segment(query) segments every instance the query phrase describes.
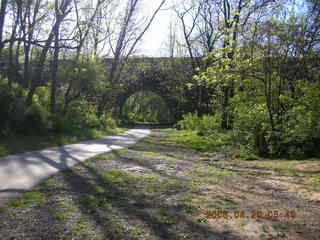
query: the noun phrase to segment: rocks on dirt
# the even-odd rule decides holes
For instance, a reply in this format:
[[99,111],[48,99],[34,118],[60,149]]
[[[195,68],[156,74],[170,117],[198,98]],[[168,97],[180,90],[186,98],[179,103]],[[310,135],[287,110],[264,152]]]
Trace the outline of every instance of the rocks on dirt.
[[124,170],[132,173],[141,174],[146,174],[149,170],[149,172],[151,171],[146,168],[138,166],[133,166],[135,167],[131,167],[123,169]]
[[215,153],[213,154],[209,157],[207,157],[199,158],[200,161],[211,163],[213,162],[227,160],[225,159],[229,156],[228,155],[227,153]]

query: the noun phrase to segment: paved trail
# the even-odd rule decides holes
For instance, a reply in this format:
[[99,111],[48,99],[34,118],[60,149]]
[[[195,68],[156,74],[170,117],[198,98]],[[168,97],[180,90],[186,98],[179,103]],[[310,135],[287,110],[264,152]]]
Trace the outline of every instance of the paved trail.
[[150,134],[150,130],[136,128],[115,136],[110,136],[95,140],[85,141],[79,143],[45,149],[43,150],[19,154],[9,156],[0,158],[0,203],[3,203],[17,196],[19,193],[27,191],[37,184],[41,180],[55,173],[100,154],[105,153],[131,145]]

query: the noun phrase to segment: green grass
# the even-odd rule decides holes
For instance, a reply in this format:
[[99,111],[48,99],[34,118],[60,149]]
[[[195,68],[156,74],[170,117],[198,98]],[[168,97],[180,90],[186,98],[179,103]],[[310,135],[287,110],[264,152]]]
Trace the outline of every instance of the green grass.
[[3,210],[11,208],[24,208],[35,202],[43,201],[44,197],[44,195],[40,192],[26,192],[28,193],[24,193],[20,198],[8,201],[5,205],[1,206],[1,208],[0,210]]
[[162,154],[157,152],[145,151],[141,151],[138,153],[144,156],[153,158],[158,157],[164,157],[166,156]]
[[156,220],[158,222],[169,225],[175,224],[176,222],[175,218],[171,216],[169,216],[164,213],[165,214],[163,214],[152,216],[154,220]]
[[216,198],[220,200],[223,204],[224,205],[232,205],[230,206],[239,205],[240,203],[240,202],[233,199],[228,196],[216,196]]
[[224,131],[222,130],[218,131],[213,135],[207,135],[199,136],[196,131],[186,130],[182,130],[170,136],[169,139],[173,142],[179,143],[183,146],[189,149],[194,150],[201,151],[205,153],[206,151],[227,152],[231,154],[235,157],[240,158],[246,160],[258,160],[260,159],[257,155],[253,153],[244,145],[240,145],[240,141],[234,137],[232,131]]
[[64,134],[51,135],[41,136],[32,136],[16,135],[12,135],[5,137],[0,138],[0,157],[5,156],[12,154],[21,153],[25,152],[38,150],[50,147],[59,146],[74,143],[81,141],[93,139],[98,138],[105,136],[114,134],[121,133],[127,130],[126,128],[116,128],[118,129],[113,129],[107,132],[103,131],[92,130],[84,131],[73,136]]
[[312,176],[312,181],[316,183],[320,184],[320,176],[314,176],[313,178]]
[[70,217],[68,213],[67,212],[63,212],[61,213],[57,213],[53,215],[54,218],[58,220],[64,220],[69,218]]
[[127,184],[132,183],[135,181],[137,181],[138,177],[133,174],[127,172],[122,170],[116,169],[112,169],[107,171],[106,171],[101,174],[102,178],[108,183],[119,184]]
[[200,151],[215,150],[225,150],[232,144],[231,141],[231,136],[229,132],[224,132],[218,133],[214,136],[199,136],[197,135],[197,131],[193,131],[183,130],[184,131],[179,131],[169,137],[169,140],[182,144],[185,147],[196,150]]
[[[111,189],[97,184],[97,185],[92,186],[92,190],[85,194],[79,199],[80,203],[84,206],[88,206],[89,209],[94,209],[107,206],[113,201],[119,200],[125,196],[115,192]],[[104,183],[102,184],[112,184],[116,188],[123,187],[128,188],[134,191],[137,184],[134,184],[138,181],[138,176],[121,170],[115,169],[110,169],[112,170],[105,171],[99,174],[101,178]]]
[[187,174],[192,174],[192,176],[194,176],[192,183],[195,185],[200,184],[217,184],[223,181],[224,177],[231,176],[235,176],[236,174],[228,170],[223,169],[214,167],[212,166],[204,166],[206,167],[201,167],[186,171]]
[[77,225],[72,227],[72,230],[76,232],[81,235],[83,235],[87,234],[87,226],[84,224],[79,224]]
[[283,169],[279,171],[280,173],[285,174],[296,175],[298,171],[297,169],[292,167],[288,167],[288,168]]
[[244,221],[241,221],[239,224],[240,227],[244,227],[248,225],[248,222]]
[[310,163],[310,161],[306,160],[305,161],[297,160],[276,159],[274,159],[270,160],[265,159],[261,160],[255,161],[250,162],[255,166],[264,167],[268,169],[273,170],[280,173],[281,174],[295,175],[299,173],[301,172],[297,169],[296,168],[297,165],[302,163]]

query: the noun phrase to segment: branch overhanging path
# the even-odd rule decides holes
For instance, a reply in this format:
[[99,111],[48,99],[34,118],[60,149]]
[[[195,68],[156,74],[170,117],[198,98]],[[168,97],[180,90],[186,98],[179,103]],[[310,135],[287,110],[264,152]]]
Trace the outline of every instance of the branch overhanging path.
[[28,191],[42,180],[60,171],[98,155],[120,149],[136,143],[136,142],[149,135],[151,131],[146,128],[134,128],[122,134],[112,136],[108,136],[100,139],[85,141],[73,144],[57,147],[48,148],[43,150],[7,156],[0,158],[0,204],[12,199],[16,197],[19,193]]

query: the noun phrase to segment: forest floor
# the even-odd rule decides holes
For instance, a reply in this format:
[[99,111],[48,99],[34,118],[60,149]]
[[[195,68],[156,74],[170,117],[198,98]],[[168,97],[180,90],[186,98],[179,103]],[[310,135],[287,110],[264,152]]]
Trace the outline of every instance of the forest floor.
[[220,239],[251,240],[261,239],[320,240],[320,161],[315,159],[303,161],[285,160],[264,160],[246,161],[235,158],[223,152],[209,151],[196,151],[189,148],[181,141],[177,140],[176,131],[171,129],[153,129],[152,134],[136,144],[124,149],[101,155],[47,179],[31,191],[25,193],[18,199],[9,201],[4,205],[0,205],[0,239],[58,239],[114,240],[127,239],[158,239],[169,240],[178,239],[211,240]]

